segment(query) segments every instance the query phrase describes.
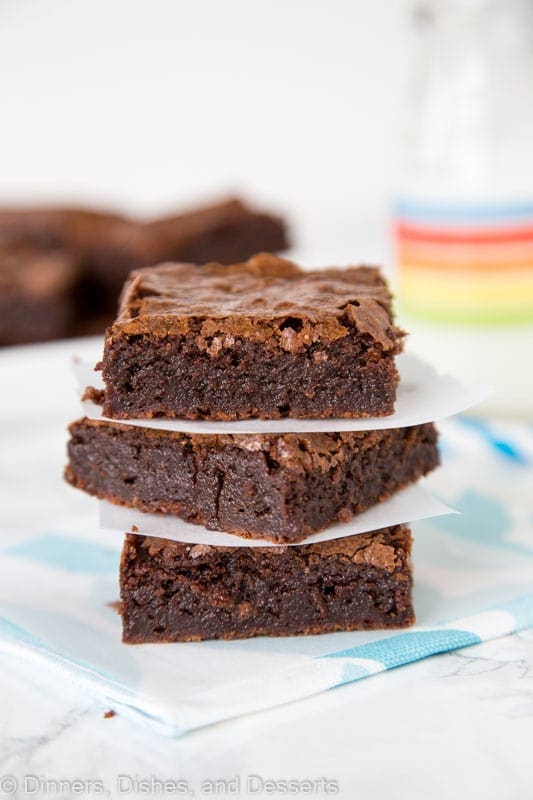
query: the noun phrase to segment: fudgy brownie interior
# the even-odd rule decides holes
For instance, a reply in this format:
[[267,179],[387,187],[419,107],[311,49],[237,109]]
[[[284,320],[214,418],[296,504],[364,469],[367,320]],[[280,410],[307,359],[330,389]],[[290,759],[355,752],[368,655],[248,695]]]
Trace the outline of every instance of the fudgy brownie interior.
[[218,638],[241,638],[259,635],[275,636],[408,626],[415,620],[411,601],[410,532],[404,525],[314,545],[290,546],[279,548],[223,548],[184,544],[166,540],[128,534],[123,547],[120,576],[123,640],[130,643],[189,641]]
[[352,515],[369,507],[435,468],[439,461],[436,430],[432,424],[397,429],[347,433],[231,435],[193,435],[83,419],[71,425],[66,478],[73,485],[101,498],[145,511],[175,514],[191,522],[253,538],[267,538],[277,541],[298,541],[338,520],[347,521]]

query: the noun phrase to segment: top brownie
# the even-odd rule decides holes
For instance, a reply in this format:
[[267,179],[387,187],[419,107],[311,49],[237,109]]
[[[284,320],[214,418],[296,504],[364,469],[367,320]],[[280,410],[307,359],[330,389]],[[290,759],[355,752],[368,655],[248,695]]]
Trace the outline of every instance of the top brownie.
[[132,272],[123,290],[118,318],[106,334],[102,370],[105,384],[103,413],[112,418],[157,417],[205,418],[209,419],[361,417],[392,414],[398,378],[393,359],[401,348],[403,333],[393,325],[389,290],[376,267],[355,267],[305,272],[289,261],[262,253],[243,264],[224,266],[214,263],[199,267],[189,264],[166,264]]

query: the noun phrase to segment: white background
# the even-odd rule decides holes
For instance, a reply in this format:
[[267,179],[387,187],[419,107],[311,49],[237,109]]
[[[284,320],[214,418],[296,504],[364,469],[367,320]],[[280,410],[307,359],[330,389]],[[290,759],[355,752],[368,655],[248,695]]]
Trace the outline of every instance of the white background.
[[395,152],[407,66],[411,4],[406,0],[49,0],[0,0],[0,107],[1,111],[0,202],[58,199],[100,202],[149,213],[237,189],[288,214],[297,222],[297,242],[318,263],[325,252],[328,259],[380,257],[394,175]]

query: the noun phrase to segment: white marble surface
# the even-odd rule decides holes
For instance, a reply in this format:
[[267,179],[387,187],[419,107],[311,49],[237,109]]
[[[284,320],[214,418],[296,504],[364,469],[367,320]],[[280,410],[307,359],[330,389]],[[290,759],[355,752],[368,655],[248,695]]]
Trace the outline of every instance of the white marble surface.
[[[284,797],[284,793],[251,792],[246,789],[247,775],[259,775],[265,778],[326,779],[338,782],[339,792],[289,795],[300,796],[409,800],[463,798],[486,800],[532,800],[531,748],[533,741],[533,630],[430,659],[287,706],[199,730],[176,740],[164,739],[118,716],[104,720],[105,708],[82,698],[70,686],[49,684],[43,676],[21,674],[18,662],[0,661],[0,697],[1,719],[0,775],[15,777],[19,787],[14,794],[5,795],[0,777],[0,797],[100,797],[96,792],[75,795],[67,789],[56,795],[43,786],[33,794],[23,791],[25,774],[45,779],[76,779],[102,781],[110,797],[181,796],[177,793],[129,791],[129,784],[117,776],[186,780],[195,797],[209,796],[201,791],[202,780],[240,778],[240,792],[218,792],[219,797]],[[32,791],[35,779],[25,785]]]

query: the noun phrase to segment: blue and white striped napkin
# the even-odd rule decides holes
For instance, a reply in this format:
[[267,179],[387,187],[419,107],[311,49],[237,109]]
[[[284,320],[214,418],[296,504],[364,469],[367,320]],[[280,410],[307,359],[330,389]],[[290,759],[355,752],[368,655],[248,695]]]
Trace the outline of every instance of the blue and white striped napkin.
[[463,514],[422,521],[415,524],[415,601],[418,623],[408,631],[344,633],[305,637],[164,645],[126,646],[120,643],[121,623],[113,604],[117,599],[118,539],[96,530],[95,519],[56,509],[56,528],[18,534],[0,549],[0,651],[14,653],[40,670],[49,669],[71,680],[109,706],[171,736],[221,720],[295,700],[411,662],[533,626],[533,428],[513,424],[493,426],[472,419],[462,418],[441,424],[445,467],[429,479],[434,491]]

